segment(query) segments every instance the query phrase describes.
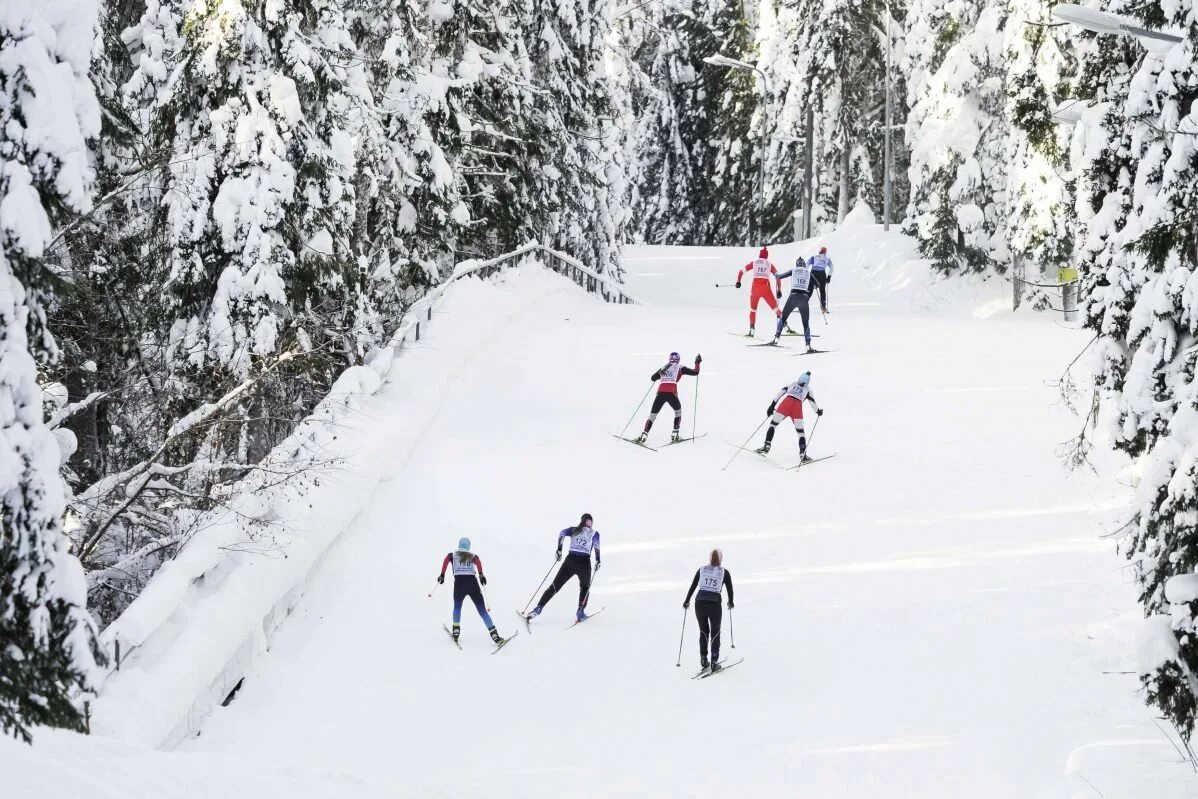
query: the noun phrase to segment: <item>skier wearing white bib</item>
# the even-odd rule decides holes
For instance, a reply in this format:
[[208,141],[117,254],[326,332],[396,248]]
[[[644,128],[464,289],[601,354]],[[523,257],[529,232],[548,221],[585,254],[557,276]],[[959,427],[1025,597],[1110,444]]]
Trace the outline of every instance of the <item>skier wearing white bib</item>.
[[471,543],[469,538],[463,537],[459,541],[457,550],[449,553],[445,556],[437,583],[443,585],[447,568],[451,566],[454,579],[454,599],[451,635],[456,642],[460,635],[460,622],[462,606],[466,598],[470,597],[496,645],[505,642],[499,634],[486,608],[480,587],[480,583],[485,586],[487,581],[483,571],[481,559],[470,551]]
[[734,592],[730,572],[722,566],[722,552],[718,548],[711,551],[708,564],[698,569],[683,604],[683,608],[689,608],[692,596],[698,588],[695,606],[699,629],[700,667],[720,671],[719,656],[722,620],[721,591],[726,587],[728,594],[728,609],[734,609]]
[[553,596],[561,590],[571,577],[577,577],[579,582],[579,605],[576,612],[576,621],[584,621],[587,617],[585,609],[588,600],[592,576],[591,567],[591,554],[593,550],[595,561],[595,572],[601,567],[600,536],[592,527],[593,521],[591,514],[584,512],[577,527],[563,529],[559,534],[557,549],[557,559],[561,560],[564,540],[568,538],[570,542],[569,551],[561,568],[551,584],[545,591],[535,607],[525,618],[529,620],[538,616]]
[[799,441],[801,460],[806,461],[810,460],[806,453],[807,441],[804,430],[803,403],[808,400],[815,408],[817,416],[822,416],[824,411],[818,405],[810,389],[811,373],[806,371],[794,382],[782,388],[770,404],[766,415],[771,418],[764,445],[755,452],[764,455],[769,453],[777,426],[786,418],[792,419]]
[[659,382],[657,394],[652,405],[650,414],[637,441],[643,444],[646,440],[657,415],[666,404],[674,410],[674,419],[671,443],[679,442],[682,417],[682,409],[678,394],[678,384],[683,375],[699,376],[702,359],[700,354],[695,356],[693,369],[680,366],[680,353],[670,352],[667,364],[651,374],[651,381]]
[[811,340],[809,299],[814,291],[813,271],[804,258],[799,257],[792,269],[778,275],[778,279],[791,278],[791,289],[778,323],[774,343],[778,343],[789,317],[794,310],[798,309],[803,325],[804,338],[807,348],[811,348]]

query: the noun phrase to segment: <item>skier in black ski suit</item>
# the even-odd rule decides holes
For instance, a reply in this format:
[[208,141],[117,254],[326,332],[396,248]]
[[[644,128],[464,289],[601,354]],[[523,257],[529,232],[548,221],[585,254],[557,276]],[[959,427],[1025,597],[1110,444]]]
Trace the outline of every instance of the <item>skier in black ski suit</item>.
[[545,591],[535,607],[525,619],[530,620],[540,614],[544,606],[561,590],[571,577],[577,576],[579,583],[579,603],[576,613],[576,620],[580,622],[586,620],[585,608],[588,600],[592,577],[591,568],[591,552],[595,557],[595,572],[601,567],[600,534],[592,528],[593,520],[591,514],[584,512],[577,527],[566,528],[559,532],[556,556],[559,561],[562,557],[563,539],[570,538],[570,549],[565,561],[551,584]]
[[[729,611],[734,608],[734,592],[730,572],[722,567],[722,551],[716,548],[710,553],[709,563],[697,570],[682,607],[689,608],[692,596],[698,588],[695,607],[699,628],[700,667],[714,671],[720,671],[719,655],[722,617],[721,590],[727,587]],[[708,657],[710,643],[710,662]]]

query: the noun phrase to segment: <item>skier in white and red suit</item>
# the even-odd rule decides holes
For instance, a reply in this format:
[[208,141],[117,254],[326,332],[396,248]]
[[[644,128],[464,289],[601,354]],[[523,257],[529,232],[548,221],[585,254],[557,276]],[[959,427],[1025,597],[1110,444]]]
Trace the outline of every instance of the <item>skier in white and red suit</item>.
[[803,407],[804,401],[809,401],[815,409],[817,416],[822,416],[823,411],[818,405],[810,390],[811,372],[805,372],[794,382],[782,388],[770,404],[766,415],[771,417],[764,444],[757,452],[764,455],[770,451],[776,428],[786,417],[791,419],[798,435],[801,459],[805,461],[809,459],[806,453],[807,441],[804,430]]

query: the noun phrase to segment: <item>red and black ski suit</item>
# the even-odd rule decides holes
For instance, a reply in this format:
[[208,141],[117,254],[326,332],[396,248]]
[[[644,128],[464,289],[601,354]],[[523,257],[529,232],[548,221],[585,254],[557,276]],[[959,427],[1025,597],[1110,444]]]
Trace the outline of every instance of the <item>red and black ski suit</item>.
[[660,381],[657,394],[652,405],[650,414],[645,423],[643,432],[647,434],[653,425],[656,417],[660,411],[665,405],[669,405],[674,411],[673,431],[679,431],[682,418],[682,410],[680,401],[678,397],[678,383],[683,375],[699,376],[702,359],[698,354],[694,362],[694,368],[684,367],[677,363],[670,363],[654,372],[650,379],[655,382]]

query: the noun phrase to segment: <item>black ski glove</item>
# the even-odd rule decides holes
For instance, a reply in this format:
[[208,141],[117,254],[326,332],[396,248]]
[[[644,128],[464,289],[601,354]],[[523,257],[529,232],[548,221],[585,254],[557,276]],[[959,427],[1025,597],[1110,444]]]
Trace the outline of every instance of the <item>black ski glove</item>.
[[730,610],[734,609],[734,604],[730,599],[727,604],[728,609]]
[[775,411],[775,403],[771,402],[767,410],[766,416],[768,417],[773,415]]
[[689,599],[683,602],[683,608],[685,609],[689,609],[690,603]]
[[735,283],[735,287],[739,289],[740,287],[741,289],[741,283],[742,282],[738,281]]
[[829,274],[826,278],[826,283],[830,285],[830,284],[832,280],[832,276]]
[[701,364],[702,360],[701,354],[697,354],[694,361],[696,365]]
[[824,412],[823,409],[817,408],[817,416],[822,416]]
[[440,584],[444,584],[445,577],[444,574],[440,574],[437,579],[437,583]]
[[556,561],[560,561],[562,557],[562,552],[559,548],[556,552]]
[[600,570],[601,566],[601,562],[597,561],[595,564],[595,571],[596,573]]
[[479,574],[479,580],[481,584],[484,588],[487,584],[487,578],[483,575]]
[[776,292],[776,296],[777,300],[782,298],[782,294],[781,290],[777,290]]

